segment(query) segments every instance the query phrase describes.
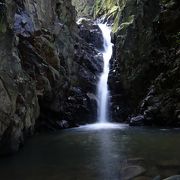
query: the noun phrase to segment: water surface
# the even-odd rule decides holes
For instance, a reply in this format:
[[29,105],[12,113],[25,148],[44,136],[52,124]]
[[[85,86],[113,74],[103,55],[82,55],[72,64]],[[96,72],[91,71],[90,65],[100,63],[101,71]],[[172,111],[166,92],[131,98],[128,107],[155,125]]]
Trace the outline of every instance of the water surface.
[[94,125],[71,129],[61,131],[57,133],[38,135],[30,139],[22,150],[14,156],[6,158],[0,159],[0,173],[1,180],[117,180],[122,179],[121,175],[122,169],[132,164],[127,164],[130,162],[134,165],[142,166],[146,169],[146,173],[143,176],[153,177],[157,175],[164,177],[171,175],[180,173],[180,131],[178,130],[153,129],[143,128],[131,128],[126,125],[113,124],[105,125]]

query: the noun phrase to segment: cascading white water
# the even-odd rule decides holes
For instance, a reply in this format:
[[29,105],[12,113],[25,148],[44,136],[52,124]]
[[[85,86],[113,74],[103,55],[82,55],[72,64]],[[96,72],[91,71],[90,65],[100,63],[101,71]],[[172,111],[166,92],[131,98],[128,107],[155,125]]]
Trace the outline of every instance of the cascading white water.
[[109,62],[111,58],[113,50],[113,45],[111,42],[111,28],[109,27],[105,24],[98,24],[99,28],[101,29],[104,40],[104,45],[103,43],[104,48],[103,52],[102,50],[104,64],[103,71],[100,77],[97,90],[98,90],[97,94],[98,98],[98,122],[100,123],[104,123],[108,122],[108,107],[109,97],[108,84],[109,66]]

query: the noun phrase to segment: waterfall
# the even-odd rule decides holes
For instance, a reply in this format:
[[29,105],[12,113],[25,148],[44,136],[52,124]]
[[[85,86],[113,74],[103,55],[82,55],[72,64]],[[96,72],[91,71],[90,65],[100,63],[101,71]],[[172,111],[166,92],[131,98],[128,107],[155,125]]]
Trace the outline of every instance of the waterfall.
[[101,29],[104,40],[104,45],[103,43],[104,48],[102,52],[103,56],[104,65],[102,75],[101,73],[97,88],[98,106],[98,122],[100,123],[104,123],[108,122],[109,112],[108,114],[109,106],[108,108],[109,100],[108,82],[109,68],[109,62],[111,58],[112,54],[113,50],[112,52],[113,45],[111,42],[111,28],[109,27],[105,24],[98,24],[99,28]]

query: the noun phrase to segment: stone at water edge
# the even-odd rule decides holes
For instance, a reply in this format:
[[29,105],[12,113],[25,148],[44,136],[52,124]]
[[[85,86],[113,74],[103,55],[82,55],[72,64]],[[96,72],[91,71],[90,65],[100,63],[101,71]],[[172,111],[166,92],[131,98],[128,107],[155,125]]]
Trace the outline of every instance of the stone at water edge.
[[141,166],[129,166],[125,167],[125,168],[121,170],[121,179],[125,180],[129,180],[136,177],[141,175],[147,171]]
[[144,120],[145,120],[143,115],[138,115],[140,116],[132,117],[130,120],[130,121],[129,125],[132,126],[143,126],[144,124]]
[[169,177],[163,180],[180,180],[180,175],[176,175]]
[[161,180],[161,176],[159,175],[155,177],[154,176],[153,180]]

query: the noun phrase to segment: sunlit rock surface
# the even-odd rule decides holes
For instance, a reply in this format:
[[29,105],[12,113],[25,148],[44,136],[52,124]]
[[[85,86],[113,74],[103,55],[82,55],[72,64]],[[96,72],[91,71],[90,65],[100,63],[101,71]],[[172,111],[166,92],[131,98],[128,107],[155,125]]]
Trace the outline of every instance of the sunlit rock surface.
[[78,18],[81,17],[92,17],[94,9],[94,4],[95,0],[72,0],[72,4],[76,7],[77,12],[77,16]]

